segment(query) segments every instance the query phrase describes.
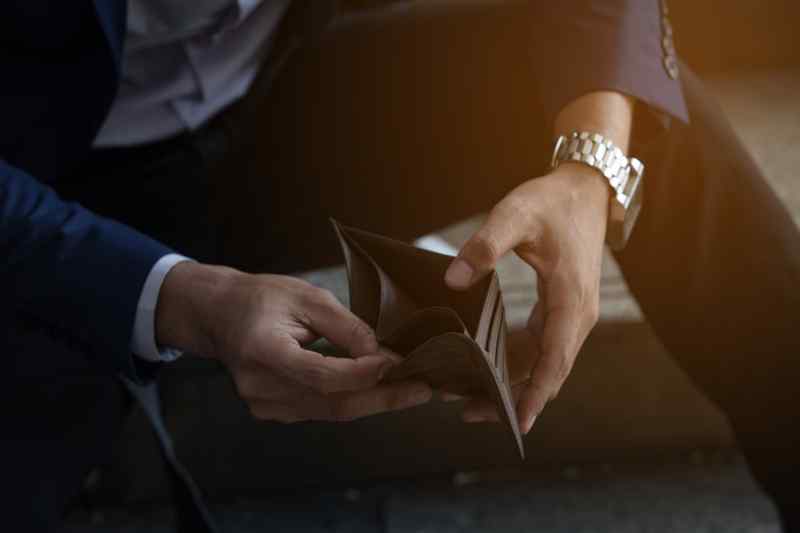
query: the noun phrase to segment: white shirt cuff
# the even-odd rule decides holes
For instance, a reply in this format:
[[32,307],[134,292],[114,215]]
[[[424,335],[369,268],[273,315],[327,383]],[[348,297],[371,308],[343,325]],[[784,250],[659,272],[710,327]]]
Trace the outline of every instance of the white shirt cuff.
[[178,254],[167,254],[157,261],[147,276],[138,301],[131,343],[131,352],[143,359],[154,362],[171,362],[181,356],[183,352],[174,348],[158,346],[156,342],[155,327],[155,313],[160,289],[169,271],[178,263],[192,260]]

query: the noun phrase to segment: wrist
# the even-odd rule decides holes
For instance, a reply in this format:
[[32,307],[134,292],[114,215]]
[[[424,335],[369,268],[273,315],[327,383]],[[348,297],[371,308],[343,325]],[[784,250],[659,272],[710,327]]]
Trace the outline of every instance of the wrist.
[[159,293],[155,316],[155,325],[156,341],[160,345],[173,347],[191,354],[205,356],[213,356],[215,352],[214,329],[216,321],[215,312],[223,295],[234,279],[242,273],[230,268],[190,262],[183,262],[173,267],[165,278]]
[[577,162],[565,161],[550,173],[559,180],[567,188],[567,193],[576,205],[591,206],[605,219],[608,214],[608,206],[612,191],[605,176],[599,170]]
[[[618,251],[624,248],[630,236],[641,207],[642,199],[642,177],[645,167],[637,158],[627,156],[632,126],[635,99],[623,94],[606,91],[586,94],[567,105],[560,113],[555,124],[557,139],[554,149],[551,166],[559,166],[567,161],[581,162],[591,172],[595,172],[607,178],[606,195],[612,194],[612,198],[602,202],[603,207],[608,209],[604,219],[606,232],[605,239],[613,251]],[[593,204],[599,207],[601,193],[598,189],[595,194],[589,193],[590,198],[598,198]],[[578,169],[570,169],[572,175]],[[593,188],[586,184],[587,191]]]

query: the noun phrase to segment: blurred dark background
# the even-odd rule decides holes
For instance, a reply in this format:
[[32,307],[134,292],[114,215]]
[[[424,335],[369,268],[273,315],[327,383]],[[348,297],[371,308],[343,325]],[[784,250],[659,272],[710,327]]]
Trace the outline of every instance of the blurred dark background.
[[[681,56],[701,74],[740,68],[796,64],[800,58],[800,32],[796,31],[800,19],[800,2],[792,0],[667,0],[676,37],[676,46]],[[376,4],[389,4],[394,0],[341,0],[342,9],[358,10],[375,8]]]
[[797,64],[800,59],[800,33],[797,28],[800,21],[800,2],[788,0],[671,0],[668,3],[676,36],[676,46],[681,56],[701,74],[745,68]]

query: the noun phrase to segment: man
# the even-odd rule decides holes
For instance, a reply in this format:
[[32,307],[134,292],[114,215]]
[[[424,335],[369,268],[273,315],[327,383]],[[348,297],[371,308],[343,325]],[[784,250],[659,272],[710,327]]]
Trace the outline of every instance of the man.
[[[116,376],[144,384],[181,353],[217,359],[226,366],[251,413],[260,420],[348,420],[425,403],[433,393],[425,383],[380,384],[380,377],[396,358],[379,346],[372,331],[327,293],[293,278],[274,274],[338,261],[326,217],[402,238],[412,238],[472,214],[489,210],[488,221],[459,252],[444,281],[458,291],[486,274],[500,257],[513,250],[539,273],[539,302],[518,339],[517,410],[525,433],[565,380],[583,341],[597,320],[601,253],[606,237],[614,245],[627,280],[656,332],[693,378],[727,413],[755,473],[779,505],[788,531],[798,527],[796,428],[797,337],[794,332],[800,259],[797,230],[692,73],[675,59],[666,4],[654,1],[496,4],[417,3],[340,17],[326,27],[325,3],[213,0],[196,3],[156,0],[61,3],[41,0],[2,7],[4,75],[0,139],[0,247],[3,251],[3,353],[14,362],[3,387],[7,407],[3,460],[11,488],[9,511],[30,530],[53,528],[86,472],[106,456],[127,404]],[[625,233],[637,210],[618,200],[639,173],[632,156],[645,163],[644,205],[628,243]],[[304,347],[320,336],[347,350],[351,358],[324,358]],[[496,414],[474,397],[463,412],[466,421],[491,420]],[[617,168],[602,167],[611,152],[619,154]],[[552,139],[568,136],[551,160]],[[221,262],[273,274],[246,274]]]

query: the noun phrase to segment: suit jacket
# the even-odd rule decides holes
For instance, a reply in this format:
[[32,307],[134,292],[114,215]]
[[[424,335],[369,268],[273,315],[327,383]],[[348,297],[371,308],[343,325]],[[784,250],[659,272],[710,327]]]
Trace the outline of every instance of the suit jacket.
[[[125,0],[26,0],[22,2],[4,2],[0,8],[0,144],[0,285],[4,296],[0,302],[0,313],[23,315],[79,345],[99,373],[123,373],[136,380],[143,377],[129,350],[136,305],[144,281],[155,261],[172,250],[145,235],[60,198],[58,188],[89,152],[92,140],[109,109],[119,83],[125,26],[126,4]],[[540,102],[551,118],[571,99],[595,89],[612,89],[631,94],[668,117],[688,120],[680,85],[663,67],[668,48],[664,43],[664,6],[656,0],[576,0],[569,2],[531,1],[531,67],[541,72]],[[0,333],[0,346],[8,346]]]
[[[78,345],[97,368],[112,375],[121,372],[136,378],[137,373],[129,349],[136,306],[145,278],[156,261],[171,250],[161,244],[121,224],[96,215],[78,205],[62,200],[54,188],[85,157],[114,97],[118,83],[125,25],[125,2],[113,0],[67,2],[28,0],[5,3],[0,8],[0,40],[0,65],[4,82],[0,87],[0,235],[0,281],[3,311],[20,314]],[[15,361],[17,366],[28,365],[29,361]]]

